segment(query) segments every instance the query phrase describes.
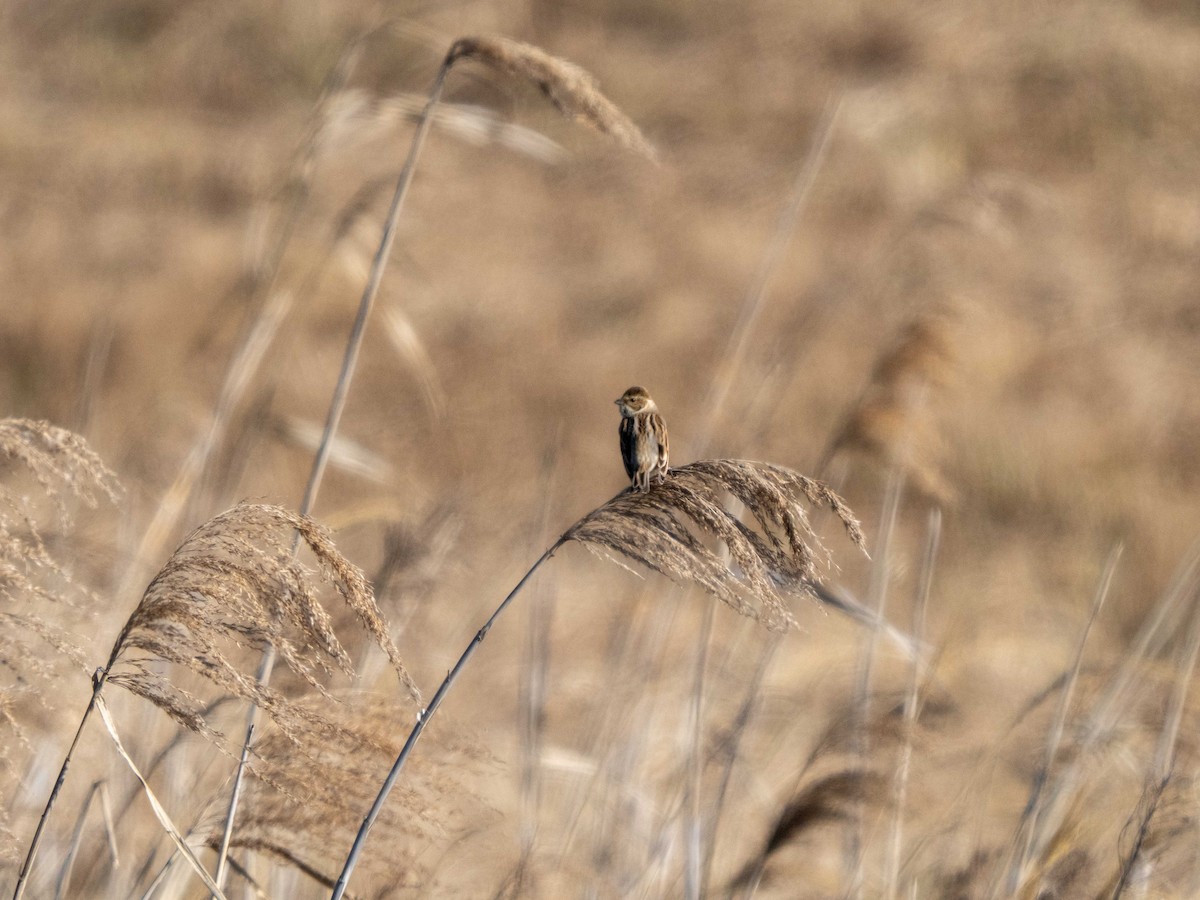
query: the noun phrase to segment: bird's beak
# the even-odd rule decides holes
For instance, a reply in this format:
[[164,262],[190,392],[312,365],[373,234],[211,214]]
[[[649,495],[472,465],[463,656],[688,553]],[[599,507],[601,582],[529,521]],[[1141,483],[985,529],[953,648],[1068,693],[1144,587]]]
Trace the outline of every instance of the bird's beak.
[[619,405],[621,401],[621,398],[618,398],[612,402]]

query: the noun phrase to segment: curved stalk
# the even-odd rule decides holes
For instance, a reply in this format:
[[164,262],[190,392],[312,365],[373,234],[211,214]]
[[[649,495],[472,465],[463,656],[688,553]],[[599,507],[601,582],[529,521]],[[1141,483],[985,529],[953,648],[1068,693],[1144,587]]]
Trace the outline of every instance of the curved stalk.
[[[448,55],[439,70],[412,141],[407,158],[399,175],[384,227],[346,347],[341,369],[330,404],[321,442],[317,451],[299,510],[302,515],[309,515],[314,505],[333,446],[333,440],[340,422],[365,334],[366,324],[374,304],[391,251],[400,214],[415,172],[416,164],[433,120],[433,112],[440,99],[448,72],[456,58],[455,47]],[[223,887],[228,850],[245,773],[253,733],[260,723],[262,714],[259,706],[252,706],[247,718],[246,734],[235,777],[220,846],[215,881]],[[260,663],[258,678],[260,685],[269,682],[276,655],[274,646],[267,646]],[[293,553],[301,538],[297,535]]]
[[93,677],[93,692],[80,722],[73,740],[65,756],[54,786],[47,800],[20,871],[13,895],[13,900],[19,900],[23,896],[27,880],[38,850],[50,812],[64,783],[70,763],[88,720],[96,705],[101,691],[108,678],[108,668],[97,670]]
[[331,895],[331,900],[341,900],[365,843],[367,836],[379,814],[402,769],[429,721],[440,706],[446,694],[452,686],[467,663],[499,617],[528,582],[533,575],[567,540],[565,535],[556,540],[532,566],[504,599],[472,639],[433,696],[428,706],[418,714],[417,720],[380,790],[374,803],[362,823]]

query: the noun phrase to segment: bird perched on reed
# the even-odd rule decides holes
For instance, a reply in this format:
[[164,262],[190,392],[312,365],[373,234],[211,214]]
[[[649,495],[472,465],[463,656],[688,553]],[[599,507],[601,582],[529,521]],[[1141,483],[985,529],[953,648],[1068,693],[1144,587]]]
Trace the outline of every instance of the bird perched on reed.
[[668,473],[669,449],[667,429],[654,401],[646,390],[639,386],[630,387],[616,402],[622,415],[619,431],[622,461],[635,491],[648,492],[651,484],[664,482]]

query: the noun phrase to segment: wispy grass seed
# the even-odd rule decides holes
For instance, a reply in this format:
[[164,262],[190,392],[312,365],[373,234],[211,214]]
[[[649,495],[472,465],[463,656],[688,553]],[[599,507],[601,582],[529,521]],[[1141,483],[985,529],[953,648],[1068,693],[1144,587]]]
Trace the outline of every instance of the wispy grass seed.
[[[205,523],[187,538],[151,582],[114,644],[109,663],[109,680],[154,703],[186,727],[207,734],[196,699],[167,679],[155,662],[166,661],[183,666],[227,692],[257,704],[285,724],[300,708],[284,703],[281,695],[241,670],[231,654],[236,648],[274,646],[289,670],[317,690],[323,690],[322,677],[336,670],[353,675],[353,662],[333,631],[331,615],[320,599],[320,581],[330,582],[388,658],[407,694],[418,704],[421,696],[392,641],[365,576],[337,550],[327,532],[312,520],[276,506],[243,503]],[[292,535],[298,534],[317,562],[314,574],[291,551]]]
[[656,159],[657,153],[631,119],[601,93],[595,78],[577,65],[549,54],[537,47],[499,36],[462,37],[454,43],[446,58],[446,66],[451,65],[461,59],[475,60],[515,79],[533,84],[565,116],[584,123],[614,140],[623,147],[649,159]]
[[[816,597],[812,586],[833,567],[831,556],[813,529],[803,503],[828,508],[838,518],[854,545],[866,552],[860,524],[844,501],[825,484],[777,465],[743,460],[703,460],[670,470],[670,478],[647,493],[624,492],[580,520],[564,534],[564,538],[619,555],[681,583],[694,583],[739,613],[757,620],[772,630],[785,630],[795,623],[785,596],[796,592]],[[751,527],[728,510],[726,500],[731,497],[739,501],[757,527]],[[727,564],[708,544],[713,537],[727,547],[733,567]]]

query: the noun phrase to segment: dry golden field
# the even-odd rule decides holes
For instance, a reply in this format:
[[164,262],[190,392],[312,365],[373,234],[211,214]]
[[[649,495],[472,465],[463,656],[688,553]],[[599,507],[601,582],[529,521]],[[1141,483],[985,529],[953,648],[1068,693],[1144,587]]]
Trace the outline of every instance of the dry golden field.
[[[328,897],[366,812],[421,708],[494,609],[557,537],[624,488],[613,399],[633,383],[651,390],[670,427],[672,460],[757,459],[829,482],[862,522],[868,559],[827,511],[810,519],[835,561],[825,583],[911,637],[861,624],[754,565],[771,532],[702,521],[667,541],[671,513],[703,494],[752,520],[766,483],[724,496],[734,467],[697,467],[646,496],[621,498],[544,562],[487,634],[414,749],[365,845],[347,897],[1200,897],[1200,694],[1190,689],[1200,635],[1200,6],[1186,0],[843,2],[631,0],[432,3],[145,0],[6,0],[0,17],[0,889],[30,897],[209,897],[132,772],[135,765],[202,869],[214,873],[251,702],[262,708],[221,879],[227,897]],[[328,532],[297,518],[395,187],[440,63],[457,38],[500,35],[525,44],[476,43],[450,68],[399,217],[312,515]],[[94,689],[104,708],[88,716],[26,881],[17,883],[44,806]],[[256,680],[266,645],[278,657],[268,684]]]

